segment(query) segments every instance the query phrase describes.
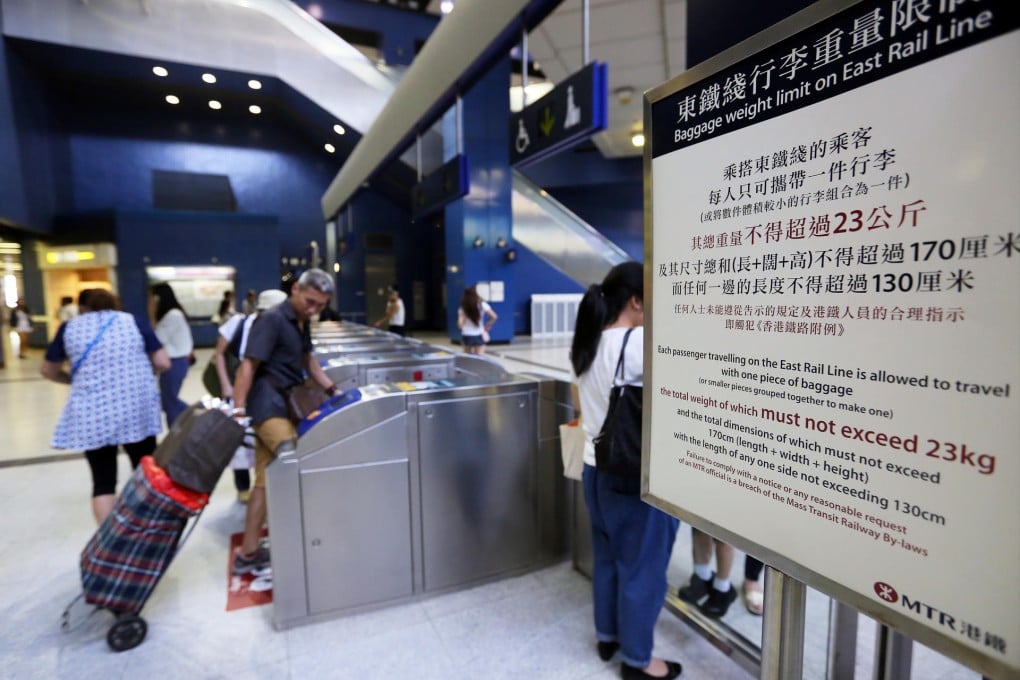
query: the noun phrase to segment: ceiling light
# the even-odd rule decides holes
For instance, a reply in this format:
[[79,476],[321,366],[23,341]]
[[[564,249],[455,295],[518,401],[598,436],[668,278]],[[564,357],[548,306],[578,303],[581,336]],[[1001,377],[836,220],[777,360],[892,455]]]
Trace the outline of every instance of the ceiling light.
[[209,84],[213,84],[217,82],[216,76],[210,73],[205,73],[200,77],[203,81]]
[[454,6],[453,0],[442,0],[440,6],[440,10],[442,14],[449,14],[452,10]]
[[639,132],[632,133],[631,142],[634,147],[643,147],[645,143],[645,137],[643,133]]
[[335,153],[336,149],[333,144],[327,143],[324,146],[325,150],[329,153]]
[[166,102],[172,105],[180,104],[180,99],[176,95],[168,94],[165,98]]
[[636,92],[635,88],[631,86],[616,87],[612,92],[613,95],[616,99],[619,105],[626,106],[631,103]]
[[261,89],[262,85],[260,81],[256,79],[252,79],[248,81],[248,85],[250,89],[257,90]]
[[155,66],[151,69],[155,75],[160,77],[164,77],[168,76],[168,71],[165,67],[159,66]]
[[215,110],[219,110],[222,108],[222,104],[219,101],[215,100],[209,100],[208,105],[211,109]]
[[258,105],[253,105],[255,104],[248,106],[248,109],[252,114],[257,115],[261,113],[262,111],[261,107]]
[[344,135],[346,131],[344,127],[340,124],[336,124],[333,126],[333,130],[339,135]]

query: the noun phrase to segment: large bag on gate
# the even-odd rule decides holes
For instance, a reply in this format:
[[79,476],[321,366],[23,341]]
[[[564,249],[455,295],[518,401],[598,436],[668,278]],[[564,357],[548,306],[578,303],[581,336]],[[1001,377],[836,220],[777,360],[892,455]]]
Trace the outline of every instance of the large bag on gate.
[[211,492],[243,440],[244,428],[232,418],[218,409],[210,409],[195,403],[177,418],[166,437],[159,445],[154,453],[157,464],[164,469],[172,480],[180,485],[199,492]]

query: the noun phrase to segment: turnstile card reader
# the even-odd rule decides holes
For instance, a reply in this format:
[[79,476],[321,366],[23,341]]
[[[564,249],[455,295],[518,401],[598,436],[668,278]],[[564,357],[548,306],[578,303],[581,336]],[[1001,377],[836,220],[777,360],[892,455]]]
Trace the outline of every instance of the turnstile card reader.
[[454,354],[426,345],[430,351],[414,351],[394,352],[336,358],[324,362],[322,366],[328,377],[342,390],[370,384],[379,384],[403,381],[427,381],[453,378],[456,374]]

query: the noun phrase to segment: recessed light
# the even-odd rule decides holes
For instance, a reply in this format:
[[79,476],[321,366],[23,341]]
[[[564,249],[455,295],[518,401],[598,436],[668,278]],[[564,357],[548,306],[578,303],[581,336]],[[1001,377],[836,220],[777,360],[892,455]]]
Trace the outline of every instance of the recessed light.
[[633,134],[631,138],[631,142],[634,147],[643,147],[645,143],[645,137],[643,133],[638,132]]
[[442,0],[440,6],[440,10],[442,14],[449,14],[452,10],[454,5],[453,0]]
[[180,103],[180,98],[175,95],[169,94],[165,96],[165,101],[170,104],[175,105]]
[[248,81],[248,85],[250,89],[257,90],[261,89],[262,85],[260,81],[256,79],[252,79]]
[[253,105],[250,105],[248,110],[253,114],[257,115],[261,113],[262,111],[261,107],[258,105]]
[[333,144],[327,143],[324,146],[325,150],[329,153],[335,153],[336,149]]
[[165,67],[159,66],[155,66],[151,69],[155,75],[160,77],[164,77],[168,76],[168,71]]
[[213,84],[217,82],[216,76],[210,73],[205,73],[200,77],[203,81],[209,84]]
[[333,127],[334,131],[339,135],[344,135],[346,131],[344,127],[343,126],[339,124],[335,124]]
[[208,105],[211,109],[215,110],[219,110],[222,108],[222,104],[219,101],[215,100],[209,100]]

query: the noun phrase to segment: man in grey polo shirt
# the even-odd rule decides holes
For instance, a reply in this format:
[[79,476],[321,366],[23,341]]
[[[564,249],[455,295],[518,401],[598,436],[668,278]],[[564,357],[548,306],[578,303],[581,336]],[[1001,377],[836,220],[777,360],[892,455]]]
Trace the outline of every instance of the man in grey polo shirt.
[[248,504],[242,543],[234,559],[232,571],[237,575],[252,573],[259,575],[267,572],[270,566],[269,551],[258,542],[267,513],[265,495],[265,468],[271,461],[279,444],[296,437],[296,430],[288,415],[285,391],[304,382],[304,371],[331,395],[337,389],[314,358],[309,326],[310,318],[322,310],[329,301],[334,288],[333,280],[325,271],[309,268],[297,281],[288,300],[263,312],[254,323],[250,331],[243,362],[239,366],[233,387],[236,417],[250,416],[256,435],[255,479]]

